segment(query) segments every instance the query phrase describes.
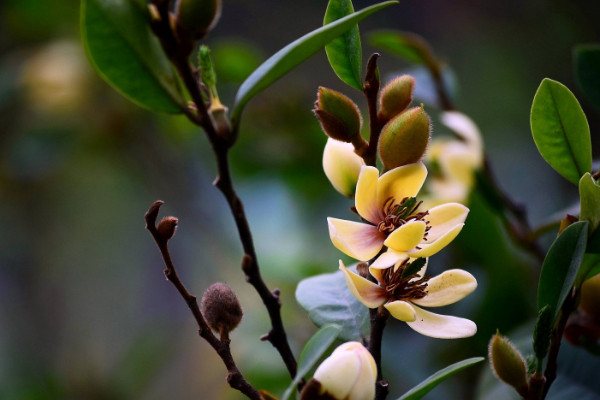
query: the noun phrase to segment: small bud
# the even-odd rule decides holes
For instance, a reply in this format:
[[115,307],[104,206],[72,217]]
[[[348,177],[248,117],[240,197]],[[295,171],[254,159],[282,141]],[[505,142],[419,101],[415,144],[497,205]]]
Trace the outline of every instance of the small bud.
[[579,219],[572,215],[568,214],[561,220],[559,228],[558,235],[560,235],[566,228],[574,223],[579,221]]
[[350,143],[345,143],[329,138],[325,147],[323,155],[323,167],[325,174],[335,189],[340,193],[348,197],[353,197],[355,192],[357,183],[361,167],[366,164],[363,159],[354,152],[354,146]]
[[222,283],[213,283],[204,293],[201,300],[201,311],[211,329],[220,333],[222,339],[227,337],[228,333],[237,327],[243,316],[243,312],[237,297],[233,291],[226,285]]
[[221,0],[178,0],[176,7],[176,13],[179,30],[178,35],[185,34],[193,41],[199,40],[205,37],[215,26],[219,19],[221,11]]
[[374,359],[366,348],[360,342],[347,342],[337,347],[330,356],[322,362],[315,372],[313,377],[307,384],[301,395],[301,400],[315,400],[319,399],[336,400],[372,400],[375,395],[375,386],[377,374],[377,369]]
[[344,142],[352,142],[360,133],[362,121],[360,112],[356,104],[350,99],[341,93],[323,87],[319,87],[318,98],[313,111],[318,119],[325,134],[334,139]]
[[403,75],[394,79],[390,82],[382,89],[380,97],[380,107],[378,115],[379,119],[386,122],[388,121],[406,109],[412,101],[412,99],[415,83],[415,79],[409,75]]
[[528,390],[527,375],[527,369],[525,361],[521,354],[512,344],[507,338],[496,333],[489,342],[489,357],[491,366],[494,373],[500,380],[515,388],[517,392],[523,396],[527,394]]
[[162,239],[166,241],[172,238],[175,233],[178,222],[178,219],[175,217],[169,216],[163,218],[159,223],[157,227],[158,233]]
[[379,155],[386,169],[390,170],[400,166],[415,163],[421,160],[429,144],[431,128],[429,117],[422,107],[416,107],[405,111],[395,117],[384,126],[379,142]]

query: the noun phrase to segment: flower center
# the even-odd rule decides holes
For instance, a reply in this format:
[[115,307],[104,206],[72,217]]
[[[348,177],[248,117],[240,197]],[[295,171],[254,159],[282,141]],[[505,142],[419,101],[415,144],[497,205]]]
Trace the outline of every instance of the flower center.
[[430,221],[426,221],[425,218],[429,213],[428,209],[427,211],[416,212],[423,201],[418,201],[413,197],[405,197],[398,203],[393,197],[389,197],[384,203],[383,208],[384,219],[377,225],[379,231],[387,235],[391,234],[394,230],[412,220],[421,221],[425,222],[427,224],[423,240],[427,240],[427,236],[431,226],[429,225]]
[[427,293],[426,289],[428,285],[427,282],[431,277],[426,275],[422,277],[416,273],[404,276],[404,272],[410,265],[408,258],[398,268],[390,267],[383,271],[382,276],[383,286],[392,300],[404,300],[419,299],[425,297]]

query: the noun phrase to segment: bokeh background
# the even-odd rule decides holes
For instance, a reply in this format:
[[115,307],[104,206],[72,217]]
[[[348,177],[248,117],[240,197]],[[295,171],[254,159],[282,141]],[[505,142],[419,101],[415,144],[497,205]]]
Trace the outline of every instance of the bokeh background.
[[[174,258],[187,288],[199,296],[213,281],[227,282],[236,292],[245,308],[245,319],[232,336],[232,349],[242,371],[253,384],[279,394],[289,381],[285,368],[270,345],[258,340],[269,329],[268,317],[253,289],[245,282],[239,267],[241,250],[231,218],[219,192],[210,185],[215,175],[214,160],[204,135],[182,117],[152,114],[130,103],[101,80],[87,62],[79,40],[77,0],[5,0],[0,3],[0,307],[0,398],[10,400],[74,399],[239,399],[225,382],[226,371],[210,347],[197,334],[194,321],[181,298],[162,275],[163,264],[152,239],[144,229],[143,214],[155,199],[165,200],[164,212],[180,217],[179,231],[171,244]],[[384,28],[412,31],[425,37],[454,73],[456,104],[480,126],[496,177],[507,194],[528,205],[529,222],[535,227],[576,201],[577,191],[548,167],[537,153],[529,131],[529,111],[536,88],[545,76],[561,81],[576,93],[587,115],[594,135],[600,125],[599,114],[589,108],[577,89],[572,72],[572,47],[578,44],[600,42],[600,3],[594,0],[543,0],[491,2],[429,0],[425,2],[409,0],[361,23],[365,57],[372,51],[365,33]],[[316,329],[294,298],[295,286],[304,277],[336,270],[341,253],[329,243],[326,216],[349,217],[351,202],[333,191],[321,170],[321,152],[326,140],[310,111],[319,85],[341,90],[365,106],[360,94],[337,81],[322,51],[253,100],[245,112],[240,141],[232,153],[234,178],[250,218],[264,278],[271,288],[281,288],[284,320],[296,353]],[[539,262],[513,244],[484,200],[476,194],[470,201],[471,214],[458,240],[433,261],[433,271],[451,267],[465,267],[477,277],[480,289],[464,301],[441,311],[474,319],[480,330],[474,338],[446,341],[421,337],[399,321],[391,321],[385,333],[384,366],[393,399],[440,368],[467,357],[486,355],[486,343],[498,327],[505,334],[533,318]],[[326,1],[257,1],[225,0],[221,22],[206,41],[213,49],[222,100],[229,104],[240,84],[252,69],[282,46],[321,24]],[[482,363],[436,388],[426,399],[474,398],[478,380],[487,366]],[[414,70],[414,66],[384,52],[379,62],[382,75]],[[425,103],[433,118],[435,136],[445,134],[434,104]],[[375,2],[355,0],[356,9]]]

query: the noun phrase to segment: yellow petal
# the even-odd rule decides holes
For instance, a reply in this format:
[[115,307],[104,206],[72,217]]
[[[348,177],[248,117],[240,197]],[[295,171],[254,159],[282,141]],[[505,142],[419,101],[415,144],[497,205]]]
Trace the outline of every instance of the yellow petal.
[[345,351],[338,352],[334,351],[331,355],[320,364],[313,376],[321,385],[323,390],[338,399],[345,399],[350,393],[361,372],[361,361],[353,352]]
[[477,280],[469,273],[460,269],[453,269],[444,272],[428,281],[426,290],[428,294],[424,297],[416,300],[412,300],[413,303],[421,306],[432,307],[437,307],[452,304],[462,299],[474,291],[477,286]]
[[409,252],[410,257],[415,258],[429,257],[434,254],[438,252],[451,242],[458,234],[464,225],[461,223],[451,229],[445,234],[434,241],[422,243],[418,246],[422,249]]
[[409,221],[409,222],[399,227],[390,234],[384,242],[384,245],[398,252],[406,252],[415,248],[420,243],[423,241],[426,225],[423,221]]
[[452,228],[459,224],[464,223],[469,212],[469,209],[463,205],[458,203],[447,203],[435,207],[429,210],[429,214],[425,217],[431,227],[427,237],[428,241],[432,241],[436,240]]
[[392,249],[388,249],[388,250],[379,256],[370,266],[370,268],[377,269],[385,269],[393,266],[397,264],[402,262],[408,258],[409,258],[407,254],[403,252],[398,252]]
[[342,194],[348,197],[354,196],[355,191],[361,167],[364,163],[364,160],[354,152],[354,146],[350,143],[345,143],[329,138],[328,139],[323,155],[323,167],[325,174],[335,189]]
[[415,197],[421,188],[427,175],[427,170],[422,163],[415,163],[402,166],[393,169],[387,172],[380,177],[377,184],[377,201],[380,209],[390,196],[398,201],[400,201],[405,197]]
[[398,300],[392,302],[386,303],[384,306],[390,313],[394,318],[407,322],[415,321],[416,315],[414,308],[411,304],[405,301]]
[[355,206],[359,214],[368,221],[374,224],[378,224],[383,218],[380,212],[381,208],[377,202],[377,184],[379,177],[379,172],[376,167],[364,166],[361,169],[357,185],[355,199]]
[[328,218],[329,232],[331,240],[335,247],[346,254],[361,261],[367,261],[374,257],[381,250],[385,236],[378,231],[377,227],[367,224],[333,218]]
[[410,327],[416,331],[426,336],[445,339],[471,337],[478,331],[475,323],[467,319],[450,316],[446,316],[433,313],[424,310],[414,305],[413,308],[416,314],[416,319],[412,322],[406,322]]
[[456,111],[449,111],[441,114],[441,122],[460,136],[465,139],[469,146],[472,146],[474,150],[479,150],[481,153],[482,145],[481,134],[475,123],[468,117],[464,114]]
[[378,285],[350,271],[346,268],[341,260],[339,262],[339,268],[343,273],[347,284],[351,292],[361,303],[370,308],[375,308],[384,303],[387,299],[387,292]]

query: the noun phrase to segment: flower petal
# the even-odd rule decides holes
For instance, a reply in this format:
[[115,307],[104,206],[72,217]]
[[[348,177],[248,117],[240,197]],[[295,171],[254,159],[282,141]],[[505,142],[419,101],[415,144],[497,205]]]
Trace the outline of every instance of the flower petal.
[[453,269],[444,272],[428,281],[426,290],[428,295],[420,299],[410,300],[415,304],[428,307],[437,307],[452,304],[462,299],[474,291],[477,286],[477,281],[471,274],[466,271],[459,269]]
[[420,249],[408,252],[411,258],[415,258],[428,257],[436,253],[442,249],[452,241],[458,234],[461,230],[464,225],[463,223],[457,225],[436,240],[428,243],[423,243],[419,245]]
[[314,377],[329,394],[341,399],[347,398],[351,391],[355,383],[359,378],[362,371],[362,361],[352,352],[347,351],[335,352],[322,362],[314,373]]
[[370,268],[379,269],[385,269],[393,266],[404,261],[410,257],[404,252],[399,252],[392,249],[388,249],[388,250],[380,255],[370,266]]
[[378,285],[352,272],[346,268],[341,260],[339,262],[339,268],[343,273],[347,284],[351,292],[361,303],[370,308],[375,308],[383,304],[387,299],[387,292]]
[[346,143],[328,138],[323,155],[323,167],[325,174],[335,189],[342,194],[348,197],[353,197],[355,192],[359,173],[362,165],[364,165],[364,160],[354,152],[354,146],[350,143]]
[[410,303],[400,300],[387,303],[384,306],[390,313],[394,318],[407,322],[411,322],[416,320],[416,313],[414,307]]
[[464,223],[469,212],[469,209],[463,205],[458,203],[449,203],[437,206],[429,210],[429,213],[426,217],[431,227],[427,237],[428,241],[432,241],[436,240],[452,228],[459,224]]
[[410,327],[416,331],[426,336],[443,339],[460,338],[473,336],[478,331],[475,323],[467,319],[450,316],[446,316],[433,313],[424,310],[414,305],[413,307],[416,313],[416,321],[407,323]]
[[380,177],[377,184],[377,200],[378,208],[381,209],[386,200],[391,197],[399,201],[406,197],[415,197],[421,188],[427,175],[427,168],[421,163],[415,163],[402,166],[393,169],[387,172]]
[[424,221],[409,221],[409,222],[399,227],[390,234],[384,242],[384,245],[398,252],[406,252],[415,248],[418,244],[422,242],[425,233],[426,225]]
[[378,224],[383,218],[380,214],[381,208],[377,201],[377,188],[379,176],[379,172],[376,167],[366,166],[361,167],[357,184],[355,198],[355,206],[360,216],[374,224]]
[[348,255],[361,261],[367,261],[374,257],[382,248],[385,237],[375,226],[357,222],[349,221],[333,218],[328,218],[329,232],[332,243],[341,251]]

